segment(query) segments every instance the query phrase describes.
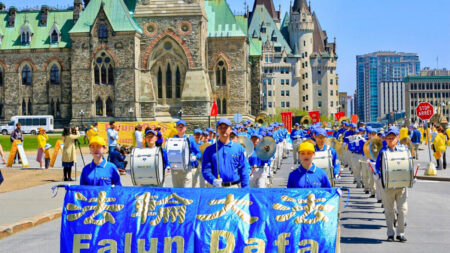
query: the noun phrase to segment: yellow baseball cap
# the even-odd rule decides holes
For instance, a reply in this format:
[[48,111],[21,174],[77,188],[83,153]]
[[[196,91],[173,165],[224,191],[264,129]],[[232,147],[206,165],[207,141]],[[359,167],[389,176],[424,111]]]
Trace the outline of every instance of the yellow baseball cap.
[[95,143],[100,145],[102,146],[106,146],[106,142],[105,141],[102,137],[98,136],[95,136],[91,138],[89,145],[91,145]]
[[304,151],[310,151],[314,153],[315,153],[315,149],[313,144],[312,143],[308,141],[306,141],[302,142],[299,146],[298,150],[299,152]]

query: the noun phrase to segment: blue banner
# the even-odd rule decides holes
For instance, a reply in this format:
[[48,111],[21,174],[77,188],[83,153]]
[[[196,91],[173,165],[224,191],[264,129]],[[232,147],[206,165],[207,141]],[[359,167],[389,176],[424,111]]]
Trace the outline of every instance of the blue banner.
[[339,198],[337,189],[280,189],[276,188],[266,189],[186,188],[118,187],[67,186],[62,215],[61,240],[60,252],[184,252],[335,252],[338,220]]

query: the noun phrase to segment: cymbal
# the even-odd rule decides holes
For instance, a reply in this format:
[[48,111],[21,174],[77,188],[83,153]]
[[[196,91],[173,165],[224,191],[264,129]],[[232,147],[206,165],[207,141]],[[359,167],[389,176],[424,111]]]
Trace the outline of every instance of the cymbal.
[[253,148],[253,144],[249,138],[247,136],[243,135],[239,135],[238,138],[238,143],[242,145],[244,147],[247,157],[248,157],[252,154],[254,149]]
[[271,137],[266,136],[258,143],[255,149],[255,150],[257,157],[263,161],[267,161],[268,160],[275,154],[276,150],[276,145],[275,140]]

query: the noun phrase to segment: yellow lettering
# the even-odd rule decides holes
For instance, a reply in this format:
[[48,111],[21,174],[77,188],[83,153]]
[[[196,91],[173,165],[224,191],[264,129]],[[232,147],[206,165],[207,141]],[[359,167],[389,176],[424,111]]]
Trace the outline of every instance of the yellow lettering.
[[[113,253],[117,253],[117,243],[115,240],[109,239],[104,239],[99,242],[98,245],[103,246],[106,246],[102,248],[97,251],[97,253],[106,253],[104,252]],[[109,245],[107,246],[104,245]]]
[[73,253],[79,253],[81,249],[88,249],[90,248],[90,244],[88,243],[81,243],[82,240],[91,240],[92,238],[92,234],[74,234],[73,241]]
[[289,244],[289,240],[286,240],[290,237],[290,233],[283,233],[279,235],[277,240],[275,241],[275,245],[278,246],[277,252],[280,253],[285,253],[286,251],[286,246],[290,245]]
[[[265,241],[261,239],[257,238],[251,238],[245,243],[249,244],[253,244],[256,243],[256,245],[250,245],[245,247],[244,249],[244,253],[264,253],[265,251]],[[252,251],[255,249],[257,251]]]
[[174,241],[176,244],[176,252],[179,253],[183,253],[184,251],[184,238],[180,236],[179,236],[172,237],[165,237],[164,246],[164,253],[171,253],[172,251],[172,245]]
[[[211,238],[210,253],[230,253],[234,251],[235,245],[235,238],[233,234],[227,231],[217,230],[213,230],[211,234]],[[219,237],[224,237],[226,242],[226,247],[223,249],[219,249]]]
[[157,251],[158,238],[151,238],[150,241],[150,248],[147,252],[146,247],[146,240],[144,239],[139,239],[138,242],[138,253],[156,253]]
[[125,251],[123,252],[127,253],[131,253],[131,247],[132,233],[126,233],[125,236]]
[[[299,242],[299,246],[301,246],[301,248],[296,252],[299,253],[303,253],[307,252],[314,253],[318,253],[319,251],[319,246],[317,242],[313,240],[303,240]],[[310,245],[307,247],[305,246]]]

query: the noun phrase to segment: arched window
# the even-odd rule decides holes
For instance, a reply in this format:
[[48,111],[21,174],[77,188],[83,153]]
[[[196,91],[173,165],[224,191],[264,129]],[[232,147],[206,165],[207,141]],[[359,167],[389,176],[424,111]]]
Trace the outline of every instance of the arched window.
[[96,104],[96,115],[99,116],[103,116],[103,103],[100,97],[98,99],[97,97]]
[[159,66],[157,77],[158,93],[158,98],[162,98],[162,83],[163,81],[161,68]]
[[56,30],[52,30],[54,31],[51,33],[51,43],[58,43],[59,39],[59,36]]
[[0,86],[3,86],[3,79],[4,81],[3,76],[3,71],[4,70],[0,69]]
[[112,117],[113,115],[113,103],[111,99],[112,98],[107,97],[109,98],[106,101],[106,116],[108,116]]
[[221,100],[219,99],[217,99],[216,102],[218,109],[218,114],[222,114],[222,107]]
[[227,108],[226,99],[223,99],[222,110],[222,114],[227,114]]
[[114,66],[111,60],[111,57],[104,52],[103,52],[98,56],[96,58],[94,64],[94,78],[95,84],[107,84],[114,85]]
[[166,98],[172,98],[172,73],[171,69],[170,64],[167,65],[166,76]]
[[99,27],[98,34],[99,39],[107,39],[108,37],[108,30],[105,24],[101,24]]
[[216,70],[216,85],[219,86],[226,86],[227,78],[227,72],[225,64],[223,60],[221,60],[217,63]]
[[26,108],[26,104],[25,99],[23,99],[22,106],[22,115],[26,115],[27,111]]
[[50,82],[51,84],[55,84],[55,85],[60,83],[60,74],[58,66],[55,64],[51,67],[50,74]]
[[52,98],[50,105],[50,115],[56,116],[55,115],[55,106],[54,101]]
[[28,107],[27,105],[28,109],[27,107],[28,111],[28,115],[33,115],[32,108],[32,103],[30,98],[28,101]]
[[180,67],[177,67],[176,74],[175,82],[176,92],[176,98],[181,98],[181,74],[179,68]]
[[56,106],[56,116],[57,118],[61,117],[60,103],[59,99],[57,99]]
[[28,31],[24,31],[23,33],[22,31],[21,38],[21,43],[24,45],[26,45],[30,43],[30,33]]
[[31,71],[29,66],[27,65],[25,65],[22,70],[22,84],[25,85],[31,85]]

